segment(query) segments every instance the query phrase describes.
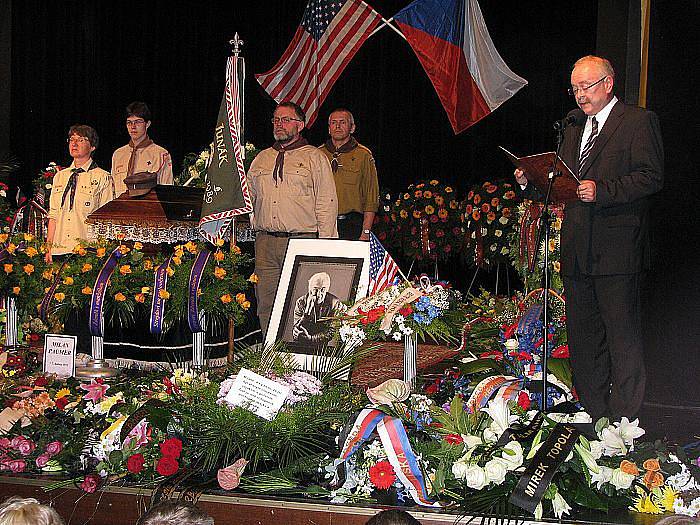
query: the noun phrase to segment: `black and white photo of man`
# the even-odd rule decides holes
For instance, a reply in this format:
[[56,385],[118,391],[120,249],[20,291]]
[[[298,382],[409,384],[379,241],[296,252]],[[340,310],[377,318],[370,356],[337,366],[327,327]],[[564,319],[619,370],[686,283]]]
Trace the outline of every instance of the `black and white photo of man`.
[[331,278],[327,272],[319,272],[311,276],[308,283],[308,292],[297,299],[294,307],[293,340],[298,342],[321,344],[329,340],[329,325],[323,320],[343,312],[347,309],[340,299],[330,292]]

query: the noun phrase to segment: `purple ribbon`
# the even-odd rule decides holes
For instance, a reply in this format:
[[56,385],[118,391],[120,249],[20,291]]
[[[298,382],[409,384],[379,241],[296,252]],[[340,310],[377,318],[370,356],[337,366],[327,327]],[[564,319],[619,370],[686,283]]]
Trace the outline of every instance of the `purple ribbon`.
[[153,298],[151,308],[150,326],[149,327],[151,333],[156,334],[161,334],[165,305],[165,299],[160,297],[161,290],[167,290],[167,285],[168,275],[167,271],[172,259],[172,254],[166,261],[159,266],[155,273],[153,291]]
[[48,316],[49,306],[54,295],[56,289],[61,279],[61,274],[63,270],[67,263],[65,260],[60,267],[52,283],[41,302],[38,311],[40,319],[45,323],[49,322],[48,321]]
[[103,336],[103,329],[102,324],[104,300],[108,281],[115,269],[118,261],[123,256],[118,247],[111,254],[103,266],[98,275],[94,286],[91,299],[89,325],[90,332],[92,336]]
[[199,252],[191,270],[189,281],[188,308],[188,321],[190,329],[194,333],[202,332],[203,330],[199,321],[198,296],[199,283],[203,272],[212,254],[212,252],[205,248]]

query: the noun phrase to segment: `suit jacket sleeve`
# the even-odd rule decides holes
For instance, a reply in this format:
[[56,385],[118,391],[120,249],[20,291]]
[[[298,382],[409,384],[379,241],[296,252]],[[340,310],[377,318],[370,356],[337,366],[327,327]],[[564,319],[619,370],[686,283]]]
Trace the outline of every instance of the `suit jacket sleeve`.
[[611,151],[606,159],[610,171],[614,173],[616,169],[616,164],[625,165],[627,172],[617,177],[603,178],[597,182],[596,195],[597,205],[601,207],[610,207],[631,202],[653,194],[660,190],[663,185],[663,148],[658,117],[653,112],[645,111],[640,114],[639,122],[635,127],[628,151],[620,150]]

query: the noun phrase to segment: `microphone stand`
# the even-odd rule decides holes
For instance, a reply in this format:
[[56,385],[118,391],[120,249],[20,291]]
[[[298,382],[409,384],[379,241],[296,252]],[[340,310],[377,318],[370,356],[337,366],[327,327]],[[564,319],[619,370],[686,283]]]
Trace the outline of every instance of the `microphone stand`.
[[[545,414],[548,409],[547,395],[548,383],[547,377],[548,361],[548,328],[550,317],[549,301],[550,275],[549,253],[550,229],[552,218],[548,208],[550,203],[551,193],[555,177],[562,175],[557,171],[563,139],[563,131],[565,126],[558,123],[554,126],[557,132],[556,139],[556,151],[552,166],[548,176],[548,182],[547,191],[545,196],[536,246],[540,247],[544,236],[544,247],[542,281],[543,294],[542,329],[542,397],[539,409]],[[533,273],[536,266],[539,249],[536,249],[532,264],[529,273]]]

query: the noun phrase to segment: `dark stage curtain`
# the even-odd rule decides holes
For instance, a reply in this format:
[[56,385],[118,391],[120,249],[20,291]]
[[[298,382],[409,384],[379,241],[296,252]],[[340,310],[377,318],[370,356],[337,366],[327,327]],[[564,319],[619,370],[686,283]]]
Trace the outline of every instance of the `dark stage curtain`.
[[[112,151],[127,141],[122,110],[132,99],[148,101],[153,113],[152,139],[170,150],[177,170],[181,168],[183,154],[208,145],[223,89],[225,58],[229,49],[227,42],[237,30],[245,42],[244,53],[247,62],[246,139],[262,147],[271,144],[270,113],[275,106],[254,80],[253,73],[266,71],[276,62],[294,34],[306,2],[299,0],[280,2],[96,2],[22,0],[13,3],[12,149],[24,162],[23,178],[30,178],[50,161],[66,162],[65,132],[72,123],[83,122],[95,126],[102,140],[95,159],[108,170]],[[383,186],[397,191],[413,180],[435,177],[454,184],[462,194],[471,183],[510,175],[511,169],[495,148],[500,143],[522,154],[552,148],[551,123],[574,106],[566,93],[569,66],[576,57],[594,51],[597,2],[589,0],[576,7],[587,16],[573,19],[569,6],[512,1],[480,2],[495,45],[511,68],[531,83],[493,114],[455,138],[435,92],[410,47],[394,32],[386,28],[371,38],[345,70],[323,107],[318,121],[306,134],[313,143],[321,143],[326,135],[325,118],[334,106],[350,107],[356,115],[358,139],[374,150]],[[387,18],[409,3],[405,0],[378,0],[370,3]]]

